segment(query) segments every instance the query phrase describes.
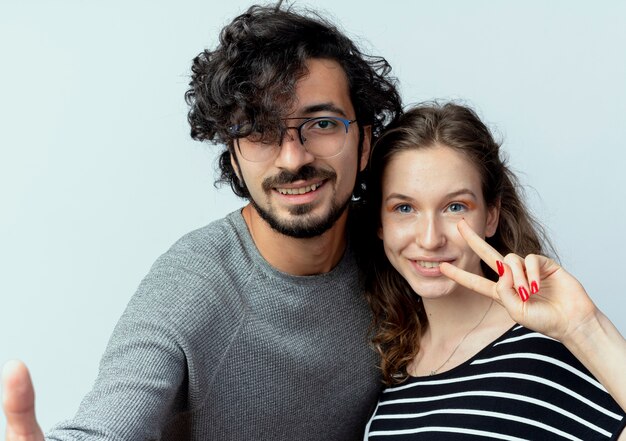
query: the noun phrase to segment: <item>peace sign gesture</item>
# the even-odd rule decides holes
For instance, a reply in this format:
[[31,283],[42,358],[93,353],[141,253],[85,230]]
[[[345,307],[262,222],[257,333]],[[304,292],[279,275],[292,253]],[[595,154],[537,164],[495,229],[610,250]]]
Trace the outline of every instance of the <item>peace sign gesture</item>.
[[580,283],[553,260],[544,256],[531,254],[524,258],[512,253],[504,257],[475,233],[464,220],[458,223],[459,231],[468,244],[484,262],[501,276],[498,284],[477,274],[469,273],[444,262],[440,267],[443,274],[461,285],[481,294],[491,297],[504,306],[515,322],[554,338],[563,341],[579,326],[592,318],[597,309]]
[[626,410],[626,375],[622,372],[626,364],[626,340],[604,314],[598,310],[581,284],[553,260],[541,255],[529,255],[523,258],[515,254],[510,254],[504,257],[474,232],[464,220],[458,223],[459,232],[469,245],[500,277],[497,283],[476,274],[467,272],[447,263],[442,263],[439,268],[443,274],[458,283],[480,294],[493,298],[505,308],[513,320],[524,326],[559,340],[596,376],[622,408]]

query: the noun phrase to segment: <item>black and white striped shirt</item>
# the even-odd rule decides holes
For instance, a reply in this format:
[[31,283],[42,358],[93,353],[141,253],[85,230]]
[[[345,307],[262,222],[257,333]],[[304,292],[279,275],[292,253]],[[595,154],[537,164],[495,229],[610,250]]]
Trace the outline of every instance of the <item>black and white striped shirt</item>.
[[366,428],[365,441],[435,440],[439,441],[491,439],[516,441],[521,440],[574,440],[587,441],[616,439],[626,424],[625,413],[591,374],[561,343],[520,326],[515,326],[464,364],[441,374],[425,377],[411,377],[402,385],[385,389],[382,393],[375,411]]

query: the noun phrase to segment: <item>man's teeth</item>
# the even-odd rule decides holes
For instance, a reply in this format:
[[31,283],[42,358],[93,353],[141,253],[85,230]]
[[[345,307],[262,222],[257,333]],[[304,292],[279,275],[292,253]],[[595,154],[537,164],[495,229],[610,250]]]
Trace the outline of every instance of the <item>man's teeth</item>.
[[320,187],[321,184],[314,184],[308,186],[297,188],[277,188],[277,191],[282,194],[287,195],[291,195],[304,194],[315,190]]
[[425,268],[434,268],[439,267],[439,266],[441,262],[427,261],[418,261],[417,263],[421,266]]

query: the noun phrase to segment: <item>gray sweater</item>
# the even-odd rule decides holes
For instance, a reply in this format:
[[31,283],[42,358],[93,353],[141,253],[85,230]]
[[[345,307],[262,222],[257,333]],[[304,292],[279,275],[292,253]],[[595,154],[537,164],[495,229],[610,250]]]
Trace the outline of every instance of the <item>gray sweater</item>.
[[359,290],[357,266],[349,249],[335,269],[326,274],[302,277],[285,274],[268,265],[255,247],[239,211],[185,236],[158,259],[132,299],[116,327],[100,365],[100,371],[92,391],[85,397],[76,416],[56,426],[46,437],[51,440],[343,440],[359,440],[379,392],[375,353],[367,345],[366,331],[370,318],[367,306]]

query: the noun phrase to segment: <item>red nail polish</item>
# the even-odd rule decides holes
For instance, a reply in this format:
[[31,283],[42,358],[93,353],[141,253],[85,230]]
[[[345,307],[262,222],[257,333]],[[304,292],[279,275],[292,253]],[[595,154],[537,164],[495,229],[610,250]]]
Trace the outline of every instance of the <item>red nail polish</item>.
[[536,294],[539,290],[538,285],[536,281],[532,281],[530,286],[531,294]]
[[529,299],[529,295],[528,292],[525,287],[521,286],[518,289],[519,294],[521,298],[524,302],[528,300]]
[[496,261],[498,274],[501,278],[504,274],[504,266],[502,262],[498,260]]

